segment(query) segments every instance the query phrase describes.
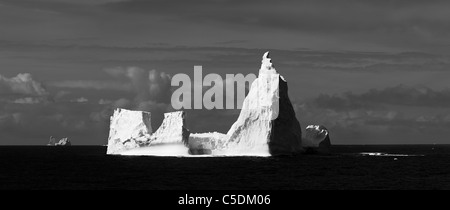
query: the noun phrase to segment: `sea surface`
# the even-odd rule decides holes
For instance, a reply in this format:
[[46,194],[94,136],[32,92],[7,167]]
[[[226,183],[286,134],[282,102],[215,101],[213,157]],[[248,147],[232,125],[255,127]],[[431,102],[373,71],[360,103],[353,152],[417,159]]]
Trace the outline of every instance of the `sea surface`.
[[323,189],[450,189],[450,145],[373,145],[369,146],[333,146],[333,153],[329,155],[307,155],[288,157],[218,157],[196,158],[106,156],[106,146],[82,146],[60,147],[36,146],[0,146],[0,189],[138,189],[161,190],[234,190]]

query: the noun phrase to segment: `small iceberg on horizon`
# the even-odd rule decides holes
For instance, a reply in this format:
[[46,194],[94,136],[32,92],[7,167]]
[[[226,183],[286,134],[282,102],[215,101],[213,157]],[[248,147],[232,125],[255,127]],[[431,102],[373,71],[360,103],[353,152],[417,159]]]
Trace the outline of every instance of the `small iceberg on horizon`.
[[56,143],[56,138],[55,138],[52,136],[50,136],[50,139],[48,144],[46,145],[49,146],[71,146],[71,143],[67,137],[61,139],[57,142]]

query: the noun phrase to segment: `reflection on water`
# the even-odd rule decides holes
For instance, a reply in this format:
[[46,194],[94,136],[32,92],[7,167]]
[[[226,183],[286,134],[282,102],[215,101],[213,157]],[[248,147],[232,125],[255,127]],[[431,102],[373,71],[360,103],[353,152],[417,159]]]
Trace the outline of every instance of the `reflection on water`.
[[359,155],[366,156],[377,156],[394,157],[399,157],[416,156],[425,156],[421,154],[416,154],[412,155],[408,154],[392,154],[388,153],[374,152],[361,152],[363,153],[358,153]]

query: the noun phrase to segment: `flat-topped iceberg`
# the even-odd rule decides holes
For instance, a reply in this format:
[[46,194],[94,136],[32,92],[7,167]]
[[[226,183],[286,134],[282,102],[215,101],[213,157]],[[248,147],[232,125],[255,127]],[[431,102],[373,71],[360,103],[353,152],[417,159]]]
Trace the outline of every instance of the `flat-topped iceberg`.
[[184,112],[180,111],[165,113],[164,119],[161,125],[156,132],[152,133],[151,118],[150,112],[128,110],[127,109],[116,109],[111,119],[110,132],[108,143],[107,154],[123,154],[130,153],[130,151],[136,149],[140,151],[142,148],[149,147],[153,147],[157,145],[174,144],[187,144],[189,136],[189,132],[185,126]]
[[151,113],[149,112],[127,110],[125,109],[116,109],[111,117],[110,122],[110,128],[107,151],[107,154],[120,154],[120,152],[131,149],[140,147],[140,145],[145,145],[148,141],[152,132],[151,121]]

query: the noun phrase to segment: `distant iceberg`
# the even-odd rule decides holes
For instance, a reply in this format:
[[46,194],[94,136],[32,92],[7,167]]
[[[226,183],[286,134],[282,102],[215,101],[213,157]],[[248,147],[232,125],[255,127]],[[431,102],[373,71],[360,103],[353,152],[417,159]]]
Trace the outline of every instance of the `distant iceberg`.
[[53,136],[51,136],[48,144],[46,145],[49,146],[71,146],[71,143],[67,137],[60,139],[57,143],[56,140]]
[[54,146],[56,143],[56,139],[52,136],[50,136],[50,139],[47,145],[48,146]]

